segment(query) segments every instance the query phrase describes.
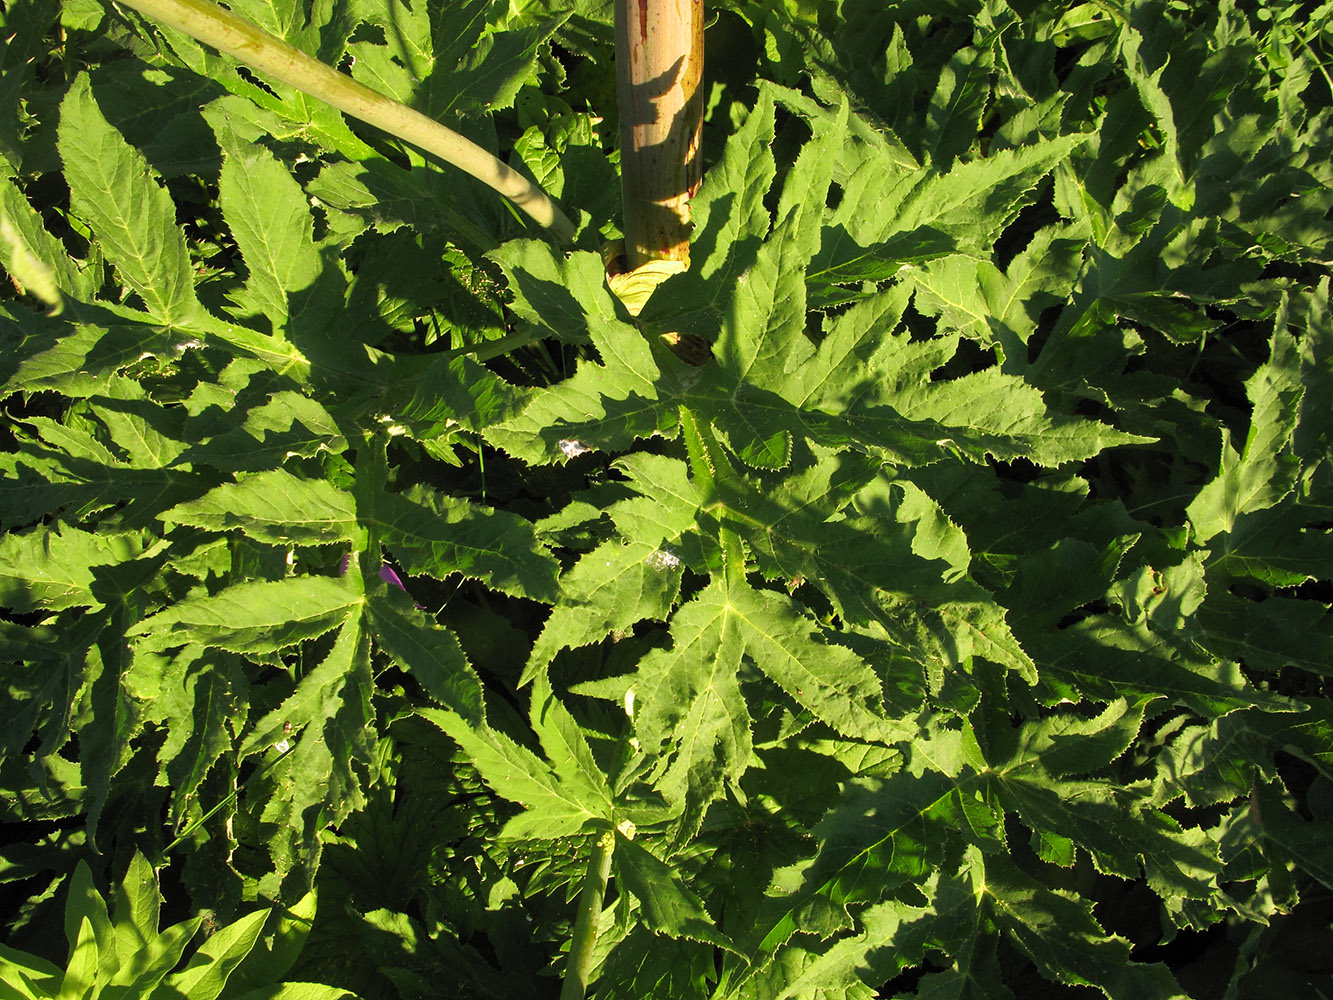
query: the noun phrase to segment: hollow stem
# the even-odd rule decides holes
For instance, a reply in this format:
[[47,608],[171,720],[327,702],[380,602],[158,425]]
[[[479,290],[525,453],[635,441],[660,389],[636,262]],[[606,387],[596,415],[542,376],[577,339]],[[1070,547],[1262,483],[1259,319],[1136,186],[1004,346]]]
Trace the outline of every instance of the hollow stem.
[[688,262],[690,223],[688,203],[701,178],[700,140],[703,108],[703,0],[616,0],[617,78],[626,259],[630,270],[649,261],[667,259]]
[[593,955],[597,939],[603,900],[610,874],[615,834],[607,830],[596,842],[589,860],[581,894],[560,1000],[584,1000],[592,970]]
[[179,30],[249,66],[426,151],[468,173],[509,199],[562,242],[572,241],[575,227],[544,191],[473,142],[420,113],[368,87],[208,0],[120,0],[123,4]]

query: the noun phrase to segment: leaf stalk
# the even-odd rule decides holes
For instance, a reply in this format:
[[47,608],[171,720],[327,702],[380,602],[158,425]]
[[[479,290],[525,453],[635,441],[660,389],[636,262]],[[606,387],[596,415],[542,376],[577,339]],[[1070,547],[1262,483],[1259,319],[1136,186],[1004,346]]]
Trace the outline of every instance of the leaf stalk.
[[185,34],[341,111],[423,149],[487,184],[548,230],[559,242],[572,242],[576,230],[568,218],[542,189],[476,144],[430,118],[382,94],[327,65],[209,0],[121,0],[124,4]]
[[560,1000],[584,1000],[592,971],[593,959],[604,896],[610,875],[615,839],[614,832],[606,831],[595,842],[583,884]]

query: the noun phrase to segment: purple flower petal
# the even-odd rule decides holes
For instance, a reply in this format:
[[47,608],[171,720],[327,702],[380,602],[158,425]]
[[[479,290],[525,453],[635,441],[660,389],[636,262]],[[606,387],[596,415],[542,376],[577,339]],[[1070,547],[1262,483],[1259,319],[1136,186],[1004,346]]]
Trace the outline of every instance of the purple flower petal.
[[[407,593],[406,588],[401,579],[392,567],[387,564],[382,564],[378,574],[381,579]],[[350,566],[351,556],[349,552],[343,556],[340,563],[339,576],[345,576]]]

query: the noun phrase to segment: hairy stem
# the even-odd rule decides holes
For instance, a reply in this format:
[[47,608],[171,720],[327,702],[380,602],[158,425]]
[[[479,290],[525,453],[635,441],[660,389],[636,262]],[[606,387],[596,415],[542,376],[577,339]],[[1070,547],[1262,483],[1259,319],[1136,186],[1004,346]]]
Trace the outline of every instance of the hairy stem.
[[590,856],[581,894],[560,1000],[584,1000],[592,969],[593,954],[596,943],[603,899],[610,874],[615,834],[608,831],[598,838]]
[[625,240],[627,264],[632,270],[651,260],[668,259],[688,262],[690,223],[688,203],[701,178],[700,140],[704,94],[701,86],[703,63],[703,0],[616,0],[617,76]]
[[575,232],[572,224],[544,191],[481,147],[426,116],[362,84],[208,0],[121,0],[124,4],[177,29],[226,54],[346,113],[400,138],[461,169],[506,197],[563,242],[571,241]]

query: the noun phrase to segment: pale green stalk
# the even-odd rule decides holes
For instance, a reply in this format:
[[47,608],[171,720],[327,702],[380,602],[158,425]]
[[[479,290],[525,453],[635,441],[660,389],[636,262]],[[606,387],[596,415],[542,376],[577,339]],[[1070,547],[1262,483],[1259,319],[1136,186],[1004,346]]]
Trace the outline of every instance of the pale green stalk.
[[595,843],[584,880],[564,978],[560,1000],[584,1000],[592,970],[593,955],[597,939],[603,900],[610,874],[616,834],[607,830]]
[[201,42],[338,109],[418,147],[463,170],[506,197],[564,243],[573,240],[574,226],[543,190],[473,142],[420,113],[352,79],[209,0],[119,0],[138,11],[182,31]]

